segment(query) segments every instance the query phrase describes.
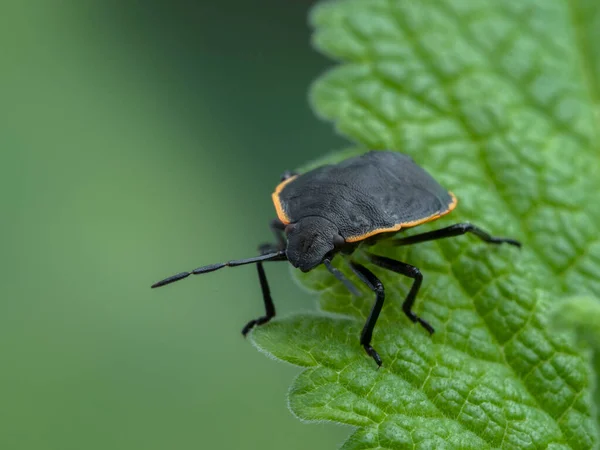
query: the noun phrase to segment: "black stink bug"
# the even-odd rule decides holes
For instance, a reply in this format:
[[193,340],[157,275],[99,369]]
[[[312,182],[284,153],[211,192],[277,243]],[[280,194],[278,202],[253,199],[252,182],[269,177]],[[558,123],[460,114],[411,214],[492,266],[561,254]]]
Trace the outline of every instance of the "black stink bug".
[[[155,283],[153,289],[185,278],[192,274],[203,274],[227,267],[256,263],[266,311],[265,315],[247,323],[241,332],[245,335],[256,325],[265,324],[275,316],[275,310],[262,263],[268,261],[287,261],[305,273],[322,264],[355,294],[357,290],[344,275],[330,264],[337,252],[350,256],[359,245],[371,245],[380,239],[389,239],[401,230],[435,220],[453,210],[457,203],[456,197],[440,185],[408,156],[393,151],[372,151],[336,164],[323,166],[301,174],[289,172],[284,173],[272,196],[278,218],[270,222],[277,243],[259,246],[260,256],[201,267],[189,272],[183,272]],[[375,303],[361,333],[360,343],[380,367],[382,360],[371,344],[373,331],[384,302],[384,287],[380,280],[365,266],[350,259],[350,268],[376,295]],[[409,264],[367,252],[368,259],[375,265],[413,279],[413,284],[403,303],[403,311],[412,322],[418,323],[430,333],[434,332],[432,326],[413,312],[412,308],[423,278],[419,269]],[[486,242],[494,244],[506,243],[520,247],[520,243],[514,239],[494,237],[470,223],[460,223],[437,230],[401,238],[390,239],[392,245],[402,246],[471,233]]]

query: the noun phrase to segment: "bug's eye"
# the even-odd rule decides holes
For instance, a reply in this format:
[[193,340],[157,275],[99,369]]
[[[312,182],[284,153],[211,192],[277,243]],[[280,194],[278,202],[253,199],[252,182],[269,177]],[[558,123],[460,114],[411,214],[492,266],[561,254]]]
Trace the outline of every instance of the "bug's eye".
[[346,243],[344,239],[344,238],[339,235],[335,235],[333,239],[333,243],[335,248],[338,249],[344,246]]

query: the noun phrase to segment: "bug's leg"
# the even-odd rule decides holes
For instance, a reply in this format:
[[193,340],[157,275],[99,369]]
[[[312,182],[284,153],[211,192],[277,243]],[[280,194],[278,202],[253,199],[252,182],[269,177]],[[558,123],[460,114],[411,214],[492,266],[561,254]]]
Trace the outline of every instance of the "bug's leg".
[[286,170],[285,173],[284,171],[280,177],[280,181],[282,182],[294,176],[298,175],[298,173],[294,171]]
[[249,258],[213,264],[201,267],[189,272],[182,272],[162,280],[152,285],[151,288],[158,288],[184,279],[191,275],[198,275],[216,271],[226,267],[236,267],[251,264],[256,264],[265,307],[265,315],[258,318],[247,323],[242,332],[245,336],[252,327],[266,323],[275,316],[275,310],[270,291],[262,263],[266,261],[287,261],[286,252],[282,250],[271,253]]
[[242,333],[245,337],[249,331],[255,326],[264,324],[270,321],[276,314],[274,304],[271,295],[269,286],[263,266],[261,262],[256,264],[265,307],[265,315],[250,321],[246,324],[242,330]]
[[345,277],[342,272],[341,272],[331,264],[331,259],[325,258],[323,261],[323,263],[329,272],[336,277],[337,280],[343,283],[350,293],[355,296],[359,296],[360,294],[350,280]]
[[385,296],[384,287],[380,280],[370,271],[365,267],[351,260],[350,265],[353,271],[376,295],[376,299],[368,318],[363,328],[360,339],[360,343],[368,354],[374,359],[378,366],[382,366],[382,361],[378,353],[371,345],[372,336],[374,328],[384,303]]
[[430,334],[434,333],[433,327],[427,322],[416,315],[412,310],[416,297],[421,285],[423,277],[419,269],[411,265],[392,259],[368,253],[369,259],[375,264],[381,267],[406,276],[411,278],[414,280],[410,290],[402,305],[403,311],[410,320],[423,326]]
[[434,240],[462,235],[467,233],[471,233],[487,243],[498,244],[505,243],[519,247],[521,247],[521,243],[519,241],[509,238],[491,236],[490,234],[478,227],[469,223],[459,223],[441,229],[406,237],[389,241],[391,245],[401,246],[414,244]]
[[269,227],[275,236],[276,240],[276,244],[266,243],[259,245],[258,249],[261,254],[265,254],[282,250],[286,249],[286,242],[284,233],[285,225],[278,219],[273,219],[270,223]]

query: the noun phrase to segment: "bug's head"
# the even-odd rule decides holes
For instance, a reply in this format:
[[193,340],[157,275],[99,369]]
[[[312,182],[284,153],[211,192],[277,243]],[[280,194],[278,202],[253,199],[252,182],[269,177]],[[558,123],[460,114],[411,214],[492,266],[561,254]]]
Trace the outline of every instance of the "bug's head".
[[317,216],[304,218],[297,222],[286,227],[287,243],[286,255],[289,261],[294,267],[298,268],[304,272],[307,272],[323,262],[326,256],[330,255],[344,240],[339,234],[337,227],[329,221],[323,218]]

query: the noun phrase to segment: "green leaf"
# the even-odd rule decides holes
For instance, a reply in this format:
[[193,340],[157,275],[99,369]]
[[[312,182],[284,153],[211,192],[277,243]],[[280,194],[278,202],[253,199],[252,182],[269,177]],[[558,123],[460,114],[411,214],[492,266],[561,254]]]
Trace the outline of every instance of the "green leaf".
[[555,303],[552,308],[552,318],[554,327],[560,327],[564,330],[574,332],[576,338],[588,345],[596,351],[600,350],[600,303],[596,298],[588,297],[570,297]]
[[[423,448],[598,449],[599,427],[592,389],[596,383],[589,350],[556,322],[556,304],[578,311],[575,316],[592,318],[596,300],[576,302],[584,296],[600,298],[600,45],[600,3],[595,0],[342,0],[320,4],[313,10],[314,42],[319,50],[342,63],[316,81],[310,94],[315,111],[360,146],[316,162],[334,162],[369,148],[407,152],[460,199],[455,213],[406,233],[416,233],[467,220],[497,235],[515,237],[525,243],[522,251],[505,246],[491,247],[470,236],[397,248],[380,244],[371,251],[419,266],[425,277],[415,310],[437,329],[433,337],[407,319],[400,309],[410,281],[376,269],[386,288],[386,301],[372,341],[385,363],[379,371],[358,343],[360,332],[375,297],[353,277],[341,257],[335,264],[363,289],[361,297],[353,297],[321,266],[307,274],[292,271],[302,284],[319,293],[319,305],[324,315],[298,315],[278,320],[254,331],[253,340],[263,352],[304,368],[288,394],[291,409],[301,420],[341,422],[357,428],[342,448],[349,450]],[[597,336],[600,322],[592,319],[586,324]],[[353,257],[366,262],[359,251]]]
[[[600,302],[598,299],[590,297],[570,297],[555,303],[552,307],[552,315],[553,325],[572,334],[572,338],[576,340],[576,345],[590,350],[594,368],[597,378],[600,373]],[[595,390],[595,404],[600,406],[600,389],[597,388],[598,381],[596,381]]]

